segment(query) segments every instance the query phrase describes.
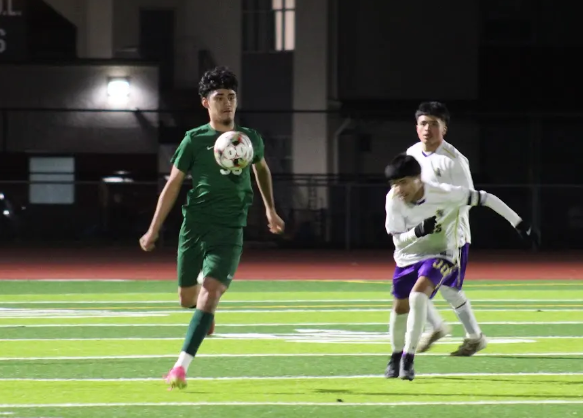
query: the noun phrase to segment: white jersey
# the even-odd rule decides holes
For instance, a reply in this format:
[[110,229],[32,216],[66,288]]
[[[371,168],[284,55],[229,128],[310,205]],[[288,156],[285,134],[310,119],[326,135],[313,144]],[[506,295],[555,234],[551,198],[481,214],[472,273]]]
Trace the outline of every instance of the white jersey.
[[[416,203],[407,204],[390,190],[386,197],[386,220],[385,225],[387,233],[393,235],[393,241],[395,245],[394,259],[398,267],[405,267],[426,259],[438,257],[446,259],[455,264],[459,261],[459,232],[460,210],[478,202],[475,196],[479,193],[464,187],[454,186],[442,183],[424,183],[424,197]],[[395,236],[408,232],[427,219],[436,216],[437,223],[435,233],[404,243]]]
[[[474,186],[470,170],[468,159],[452,145],[445,141],[432,153],[425,153],[423,150],[423,144],[419,142],[408,148],[406,153],[416,158],[422,168],[422,179],[424,182],[437,183],[444,183],[456,186],[461,186],[473,190]],[[461,231],[459,235],[460,239],[458,244],[460,247],[467,243],[471,243],[471,235],[469,219],[469,215],[470,207],[465,207],[460,212],[460,225]]]

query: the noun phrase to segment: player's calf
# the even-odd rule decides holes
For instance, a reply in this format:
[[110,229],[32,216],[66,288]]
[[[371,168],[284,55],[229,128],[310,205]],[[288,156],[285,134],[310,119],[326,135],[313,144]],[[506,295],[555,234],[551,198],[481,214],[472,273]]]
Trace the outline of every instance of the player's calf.
[[201,286],[197,284],[197,285],[185,287],[178,287],[179,302],[181,307],[188,309],[195,309],[197,305],[197,302]]
[[464,328],[466,335],[466,339],[473,340],[479,339],[482,334],[481,328],[477,322],[469,301],[462,290],[446,286],[444,286],[440,289],[443,297],[450,304]]
[[385,372],[385,378],[397,378],[399,375],[399,368],[401,359],[405,345],[405,337],[409,307],[409,299],[394,299],[393,306],[390,316],[389,333],[391,345],[392,353]]

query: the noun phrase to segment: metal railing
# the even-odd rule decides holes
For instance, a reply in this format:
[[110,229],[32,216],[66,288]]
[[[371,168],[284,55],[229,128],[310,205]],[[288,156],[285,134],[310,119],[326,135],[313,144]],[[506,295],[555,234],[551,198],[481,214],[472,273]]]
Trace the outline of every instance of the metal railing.
[[[97,182],[58,182],[69,187],[75,201],[71,204],[30,204],[33,186],[57,184],[57,182],[14,182],[0,181],[0,241],[5,243],[36,242],[133,243],[148,228],[163,181],[156,182],[111,183]],[[265,227],[264,211],[258,192],[250,209],[245,234],[247,242],[286,247],[316,247],[349,249],[391,247],[391,240],[384,230],[386,185],[382,182],[360,182],[314,176],[292,177],[273,179],[277,209],[288,225],[284,236],[273,236]],[[479,185],[475,186],[497,195],[521,215],[528,219],[535,219],[543,237],[543,249],[583,248],[583,186],[563,185]],[[473,208],[470,215],[474,248],[509,249],[523,247],[517,235],[506,221],[487,208]],[[175,245],[182,220],[181,207],[191,186],[185,183],[176,203],[165,224],[162,236],[163,245]]]

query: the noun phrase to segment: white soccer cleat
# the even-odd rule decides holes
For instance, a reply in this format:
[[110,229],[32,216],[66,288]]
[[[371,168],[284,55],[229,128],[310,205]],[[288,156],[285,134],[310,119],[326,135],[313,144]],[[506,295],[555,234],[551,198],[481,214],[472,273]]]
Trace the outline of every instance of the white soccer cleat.
[[431,348],[434,343],[443,338],[451,334],[451,326],[445,323],[441,327],[441,328],[436,330],[432,330],[423,334],[417,348],[417,353],[422,353],[427,351]]
[[487,340],[482,333],[479,338],[473,339],[466,338],[463,342],[458,348],[458,349],[450,354],[452,356],[471,356],[487,347]]

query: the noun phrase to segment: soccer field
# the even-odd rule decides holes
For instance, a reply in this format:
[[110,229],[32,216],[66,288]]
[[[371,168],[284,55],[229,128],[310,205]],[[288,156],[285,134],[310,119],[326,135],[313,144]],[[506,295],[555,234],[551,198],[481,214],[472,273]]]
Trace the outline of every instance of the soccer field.
[[391,348],[387,334],[390,303],[390,283],[385,281],[235,281],[223,300],[217,314],[215,335],[206,339],[190,369],[187,389],[168,391],[162,376],[171,368],[179,352],[192,311],[179,309],[174,281],[0,281],[0,417],[88,418],[107,417],[287,417],[418,417],[422,416],[543,418],[582,416],[583,408],[583,281],[471,281],[465,287],[478,319],[489,339],[489,348],[472,358],[454,358],[447,355],[461,343],[462,329],[439,295],[436,299],[437,306],[454,326],[454,335],[416,358],[417,378],[412,382],[382,378]]

